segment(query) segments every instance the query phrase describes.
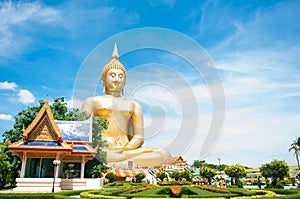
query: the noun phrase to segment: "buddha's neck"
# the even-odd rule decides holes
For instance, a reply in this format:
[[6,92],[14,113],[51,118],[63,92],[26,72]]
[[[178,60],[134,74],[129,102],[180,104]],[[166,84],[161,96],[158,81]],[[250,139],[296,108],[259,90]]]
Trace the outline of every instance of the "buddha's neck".
[[120,92],[113,92],[107,91],[106,94],[109,95],[116,97],[120,97],[120,95],[121,97]]

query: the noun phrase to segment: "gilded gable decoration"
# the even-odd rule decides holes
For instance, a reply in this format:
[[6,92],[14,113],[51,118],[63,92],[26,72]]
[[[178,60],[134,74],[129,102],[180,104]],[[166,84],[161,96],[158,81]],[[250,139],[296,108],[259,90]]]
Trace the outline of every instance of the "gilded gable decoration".
[[23,131],[23,136],[24,140],[29,141],[34,141],[32,140],[41,141],[62,141],[62,132],[57,126],[54,120],[54,118],[49,105],[48,98],[45,101],[45,103],[31,124],[24,130]]

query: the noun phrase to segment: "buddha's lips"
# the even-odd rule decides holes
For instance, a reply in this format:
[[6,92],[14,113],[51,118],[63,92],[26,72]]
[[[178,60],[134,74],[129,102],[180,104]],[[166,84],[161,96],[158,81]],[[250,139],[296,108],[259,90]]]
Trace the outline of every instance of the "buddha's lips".
[[114,88],[116,88],[120,86],[119,82],[113,82],[112,84]]

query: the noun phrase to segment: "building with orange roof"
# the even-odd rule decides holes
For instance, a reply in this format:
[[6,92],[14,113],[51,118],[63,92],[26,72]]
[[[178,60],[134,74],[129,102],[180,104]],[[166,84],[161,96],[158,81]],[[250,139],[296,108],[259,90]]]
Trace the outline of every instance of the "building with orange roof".
[[178,156],[177,156],[165,159],[162,163],[162,167],[165,171],[170,172],[176,170],[181,171],[185,170],[186,166],[187,168],[187,164],[186,159],[185,161],[181,155],[180,155]]

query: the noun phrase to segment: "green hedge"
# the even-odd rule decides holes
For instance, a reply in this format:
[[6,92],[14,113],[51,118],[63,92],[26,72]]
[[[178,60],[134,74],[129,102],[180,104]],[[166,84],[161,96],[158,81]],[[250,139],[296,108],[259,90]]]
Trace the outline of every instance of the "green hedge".
[[86,190],[76,190],[72,191],[64,191],[55,193],[54,196],[55,199],[67,199],[74,198],[69,196],[81,195],[80,194],[81,192],[88,191]]
[[73,198],[69,196],[80,195],[81,191],[82,192],[87,190],[76,190],[74,191],[66,191],[54,193],[0,193],[0,199],[21,199],[25,198],[26,199],[55,199],[68,199]]
[[47,199],[52,199],[54,198],[54,194],[50,193],[45,193],[33,194],[23,193],[25,194],[21,193],[4,193],[2,194],[1,192],[0,197],[0,198],[7,199],[42,199],[40,198]]
[[81,198],[85,198],[98,199],[128,199],[125,197],[113,196],[103,195],[99,194],[102,192],[94,191],[88,191],[86,192],[82,192],[80,195]]
[[[300,190],[298,189],[277,189],[274,188],[270,189],[266,189],[276,193],[277,194],[284,195],[279,197],[281,198],[279,199],[299,199],[300,197]],[[275,196],[268,199],[278,198],[280,198]]]
[[256,194],[256,193],[247,189],[241,188],[227,188],[227,190],[228,190],[232,193],[238,194],[240,196],[251,196]]
[[165,186],[176,185],[192,185],[192,183],[187,181],[165,181],[157,183],[161,186]]

